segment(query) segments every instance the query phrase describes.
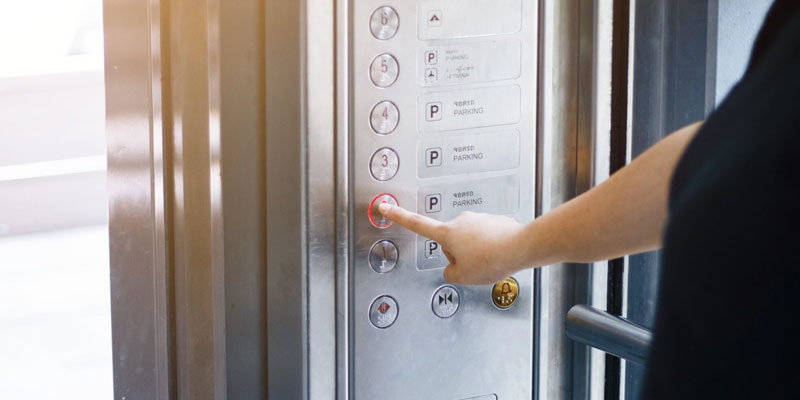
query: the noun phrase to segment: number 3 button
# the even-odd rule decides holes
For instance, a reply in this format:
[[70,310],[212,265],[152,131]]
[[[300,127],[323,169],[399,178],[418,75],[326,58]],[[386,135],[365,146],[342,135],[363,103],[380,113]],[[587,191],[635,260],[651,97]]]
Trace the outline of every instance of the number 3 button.
[[381,148],[372,155],[370,162],[370,168],[371,174],[377,181],[386,181],[392,179],[397,173],[399,166],[399,159],[397,153],[393,150],[389,148]]

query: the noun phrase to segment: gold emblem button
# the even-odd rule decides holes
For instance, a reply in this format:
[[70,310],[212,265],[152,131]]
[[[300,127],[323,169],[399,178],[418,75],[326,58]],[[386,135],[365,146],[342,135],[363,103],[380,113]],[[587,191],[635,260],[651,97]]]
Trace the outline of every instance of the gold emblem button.
[[519,296],[519,289],[518,282],[513,278],[508,278],[495,284],[492,290],[492,300],[495,306],[501,309],[506,309],[512,306]]

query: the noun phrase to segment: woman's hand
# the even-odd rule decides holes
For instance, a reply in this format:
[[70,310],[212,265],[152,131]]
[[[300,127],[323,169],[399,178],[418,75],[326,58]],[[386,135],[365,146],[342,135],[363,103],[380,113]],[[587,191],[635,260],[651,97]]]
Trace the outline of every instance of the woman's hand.
[[519,247],[523,226],[514,220],[504,216],[465,212],[449,222],[440,222],[409,211],[402,208],[384,203],[380,207],[380,212],[389,219],[420,235],[436,241],[441,245],[444,253],[450,263],[444,271],[444,277],[448,282],[460,284],[488,284],[497,282],[506,278],[525,267],[522,256],[523,252]]

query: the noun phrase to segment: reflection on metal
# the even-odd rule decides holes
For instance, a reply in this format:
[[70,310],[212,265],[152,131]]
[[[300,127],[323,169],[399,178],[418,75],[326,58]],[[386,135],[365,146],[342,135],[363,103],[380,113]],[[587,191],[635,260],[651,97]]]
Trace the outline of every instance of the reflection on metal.
[[264,247],[265,221],[261,217],[264,208],[263,79],[263,54],[263,9],[259,0],[246,0],[222,11],[219,2],[125,0],[105,2],[106,80],[110,215],[111,263],[115,396],[121,398],[264,398],[266,390]]
[[169,268],[169,251],[167,247],[167,202],[165,198],[164,149],[165,137],[162,129],[161,54],[161,11],[158,2],[126,0],[104,2],[106,94],[108,165],[110,264],[114,385],[115,398],[133,398],[168,399],[174,396],[174,354],[172,348],[172,274]]
[[652,332],[625,319],[585,305],[576,305],[571,308],[567,315],[566,324],[566,333],[571,339],[633,362],[643,365],[646,361],[650,345],[652,341]]
[[[539,160],[537,194],[537,215],[544,214],[603,180],[607,175],[608,143],[608,65],[608,49],[598,44],[606,38],[609,19],[607,7],[590,0],[562,1],[540,0],[541,15],[539,66],[540,75],[538,141]],[[606,266],[602,264],[588,265],[563,264],[541,268],[536,273],[537,319],[536,396],[543,399],[600,398],[605,379],[603,355],[575,345],[565,337],[564,318],[570,307],[579,302],[600,302],[604,307]]]

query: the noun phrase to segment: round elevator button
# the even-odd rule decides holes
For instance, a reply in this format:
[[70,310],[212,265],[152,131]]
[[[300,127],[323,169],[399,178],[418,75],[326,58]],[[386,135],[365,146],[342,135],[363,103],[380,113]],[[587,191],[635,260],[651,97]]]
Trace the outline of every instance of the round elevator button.
[[449,285],[445,285],[436,290],[433,296],[431,305],[433,313],[440,318],[449,318],[455,314],[459,307],[460,301],[459,294],[455,287]]
[[509,309],[515,302],[519,295],[519,286],[517,281],[513,278],[508,278],[499,282],[498,282],[493,286],[492,293],[492,300],[495,306],[501,309]]
[[386,193],[376,196],[370,203],[368,210],[368,217],[373,226],[382,229],[387,228],[392,225],[392,221],[391,221],[380,213],[379,208],[380,204],[387,203],[394,206],[399,205],[396,199],[393,195]]
[[397,303],[391,296],[383,295],[372,301],[369,312],[369,318],[371,323],[377,328],[383,329],[389,327],[396,321],[399,311]]
[[399,25],[399,17],[396,11],[392,7],[384,6],[375,10],[372,15],[370,21],[370,29],[373,36],[374,37],[379,40],[387,40],[393,37],[397,33]]
[[370,170],[372,177],[379,181],[386,181],[392,179],[396,174],[399,168],[399,158],[396,152],[390,148],[381,148],[374,153],[370,161]]
[[375,105],[371,111],[370,116],[370,125],[374,132],[381,135],[389,134],[395,130],[399,122],[399,110],[391,101],[382,101]]
[[399,66],[396,58],[389,54],[381,54],[373,60],[370,66],[370,79],[374,85],[383,88],[391,86],[396,80],[399,74]]
[[398,259],[398,250],[395,244],[388,240],[380,240],[374,244],[370,250],[369,257],[369,264],[374,271],[380,273],[385,273],[391,271],[396,266]]

